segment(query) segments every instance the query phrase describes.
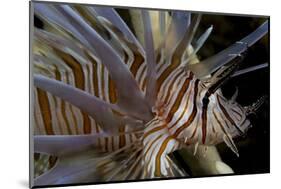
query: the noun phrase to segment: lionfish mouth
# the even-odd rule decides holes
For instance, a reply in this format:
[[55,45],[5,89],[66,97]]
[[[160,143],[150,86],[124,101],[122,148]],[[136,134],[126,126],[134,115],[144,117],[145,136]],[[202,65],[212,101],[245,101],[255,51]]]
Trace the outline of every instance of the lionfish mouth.
[[[194,175],[198,169],[209,174],[220,174],[233,173],[232,169],[221,160],[215,146],[224,141],[238,156],[238,150],[232,138],[236,137],[238,131],[245,131],[250,124],[246,117],[260,107],[263,100],[244,108],[235,101],[236,95],[230,100],[225,99],[219,89],[230,78],[259,68],[255,67],[236,72],[244,58],[246,50],[264,36],[268,30],[267,21],[247,36],[219,53],[201,61],[196,56],[214,28],[208,28],[198,39],[194,37],[203,15],[182,11],[164,11],[132,10],[128,15],[133,22],[134,34],[115,9],[106,7],[50,4],[31,2],[36,18],[43,22],[44,28],[34,28],[33,54],[34,104],[34,182],[35,186],[81,183],[175,177]],[[173,159],[170,155],[179,150],[185,150],[185,155],[181,156],[191,168],[192,175]],[[191,145],[195,149],[193,153],[189,153]],[[210,149],[207,153],[205,149],[207,145]],[[200,167],[203,161],[206,166]]]

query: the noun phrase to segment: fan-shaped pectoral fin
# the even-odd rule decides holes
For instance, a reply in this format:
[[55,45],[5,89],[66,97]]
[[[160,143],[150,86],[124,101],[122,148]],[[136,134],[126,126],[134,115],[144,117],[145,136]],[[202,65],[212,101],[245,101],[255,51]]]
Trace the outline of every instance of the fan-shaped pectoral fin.
[[101,126],[104,130],[110,133],[116,133],[121,123],[117,116],[114,115],[112,111],[114,108],[114,106],[103,101],[92,95],[88,94],[88,93],[76,88],[59,81],[43,76],[34,74],[34,85],[39,88],[52,94],[66,101],[79,108],[83,111],[87,113],[95,119]]
[[93,147],[93,148],[97,148],[97,142],[98,138],[103,137],[105,137],[105,134],[93,134],[91,135],[74,135],[76,136],[68,135],[40,135],[34,136],[34,152],[39,153],[48,154],[52,155],[57,156],[65,154],[70,154],[75,152],[80,151]]
[[[137,117],[143,120],[148,120],[152,118],[152,114],[149,106],[145,100],[144,96],[141,91],[137,83],[133,77],[130,71],[126,65],[118,54],[83,18],[68,5],[56,5],[52,7],[48,7],[42,6],[38,4],[35,8],[35,12],[39,13],[41,15],[50,22],[58,25],[66,29],[74,35],[79,41],[83,43],[84,47],[98,56],[102,62],[106,67],[111,77],[114,82],[116,88],[118,100],[118,106],[124,111],[130,115]],[[128,89],[130,89],[130,93],[128,93]]]
[[83,183],[90,182],[94,182],[101,178],[98,171],[97,170],[97,161],[93,158],[94,156],[94,152],[89,150],[78,154],[70,156],[63,156],[59,157],[54,167],[48,171],[38,177],[34,179],[34,185],[37,186],[55,185],[60,184]]

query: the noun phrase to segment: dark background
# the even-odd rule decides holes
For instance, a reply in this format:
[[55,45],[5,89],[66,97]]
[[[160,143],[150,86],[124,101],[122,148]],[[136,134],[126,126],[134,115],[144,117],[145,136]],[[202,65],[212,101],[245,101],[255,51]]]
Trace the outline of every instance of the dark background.
[[[246,136],[235,139],[235,142],[238,148],[240,157],[239,158],[223,143],[218,145],[218,149],[224,162],[225,162],[232,167],[235,173],[240,174],[258,173],[269,172],[270,165],[269,158],[270,154],[269,137],[269,131],[270,127],[269,118],[269,67],[264,69],[263,69],[232,78],[222,89],[225,96],[230,97],[234,92],[237,86],[239,91],[237,100],[240,105],[250,105],[263,96],[268,96],[267,100],[256,113],[257,114],[249,117],[253,127],[248,132]],[[199,34],[205,31],[209,26],[213,25],[213,30],[208,40],[199,53],[199,58],[203,59],[212,55],[224,49],[236,41],[241,39],[253,31],[269,18],[233,16],[209,15],[203,15],[198,32]],[[251,47],[249,49],[245,59],[239,68],[241,69],[264,63],[269,63],[269,36],[268,34]]]

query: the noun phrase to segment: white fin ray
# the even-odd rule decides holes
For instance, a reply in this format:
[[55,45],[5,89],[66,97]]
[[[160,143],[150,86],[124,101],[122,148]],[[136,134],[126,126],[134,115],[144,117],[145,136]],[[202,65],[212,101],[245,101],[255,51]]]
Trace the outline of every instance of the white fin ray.
[[226,64],[238,56],[245,51],[257,41],[267,34],[268,30],[268,21],[264,23],[253,32],[244,38],[217,54],[196,64],[192,64],[188,65],[188,69],[192,71],[196,76],[196,77],[200,79],[205,77],[209,75],[219,68]]

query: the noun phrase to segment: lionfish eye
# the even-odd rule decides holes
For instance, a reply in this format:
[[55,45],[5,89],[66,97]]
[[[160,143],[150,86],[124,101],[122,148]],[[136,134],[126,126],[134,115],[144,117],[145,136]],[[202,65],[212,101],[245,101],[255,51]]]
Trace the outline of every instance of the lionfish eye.
[[209,101],[208,95],[207,97],[206,94],[202,100],[203,104],[203,107],[206,107],[208,105]]

